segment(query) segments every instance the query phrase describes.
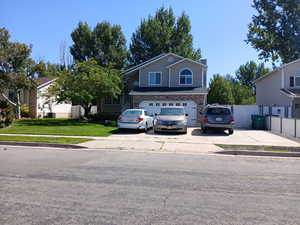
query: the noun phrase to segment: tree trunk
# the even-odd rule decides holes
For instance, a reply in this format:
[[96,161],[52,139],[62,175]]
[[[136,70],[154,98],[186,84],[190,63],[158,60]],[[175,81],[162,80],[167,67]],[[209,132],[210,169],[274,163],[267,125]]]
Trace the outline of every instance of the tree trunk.
[[17,111],[17,116],[16,114],[17,118],[17,119],[21,119],[21,108],[20,97],[21,93],[18,89],[17,94],[17,101],[16,105]]
[[88,119],[90,114],[92,105],[90,104],[83,106],[84,110],[84,118]]

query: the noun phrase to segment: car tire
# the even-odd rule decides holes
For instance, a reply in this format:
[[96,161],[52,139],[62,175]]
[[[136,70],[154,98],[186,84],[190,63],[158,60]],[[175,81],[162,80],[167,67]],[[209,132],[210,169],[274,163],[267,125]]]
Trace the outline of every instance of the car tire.
[[150,129],[148,125],[148,123],[146,123],[145,128],[145,132],[146,132]]
[[231,135],[235,132],[234,131],[233,129],[228,129],[229,135]]

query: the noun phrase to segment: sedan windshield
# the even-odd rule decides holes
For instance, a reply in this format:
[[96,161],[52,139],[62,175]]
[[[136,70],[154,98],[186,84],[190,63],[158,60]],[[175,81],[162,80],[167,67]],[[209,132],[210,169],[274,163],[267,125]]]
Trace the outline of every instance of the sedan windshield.
[[226,108],[210,108],[207,110],[207,114],[210,115],[228,115],[230,114],[230,110]]
[[184,115],[184,111],[183,108],[162,108],[160,114],[161,115]]

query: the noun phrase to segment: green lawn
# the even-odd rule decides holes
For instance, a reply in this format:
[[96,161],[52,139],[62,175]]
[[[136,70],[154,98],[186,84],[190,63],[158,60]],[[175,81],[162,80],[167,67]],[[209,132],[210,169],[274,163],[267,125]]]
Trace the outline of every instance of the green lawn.
[[0,136],[0,141],[15,142],[31,142],[50,143],[69,144],[77,144],[85,142],[90,140],[92,139],[82,138],[74,138],[56,137],[41,137],[15,136]]
[[7,128],[0,129],[0,133],[5,134],[25,134],[48,135],[59,135],[80,136],[108,136],[118,128],[114,127],[111,127],[93,123],[79,122],[74,120],[68,119],[27,119],[25,120],[15,120],[11,126]]

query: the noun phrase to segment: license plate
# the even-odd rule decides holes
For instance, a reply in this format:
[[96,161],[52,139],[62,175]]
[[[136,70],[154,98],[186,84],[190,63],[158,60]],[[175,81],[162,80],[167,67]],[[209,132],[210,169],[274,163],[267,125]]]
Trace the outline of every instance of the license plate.
[[216,122],[217,120],[219,122],[224,120],[221,118],[216,118]]

